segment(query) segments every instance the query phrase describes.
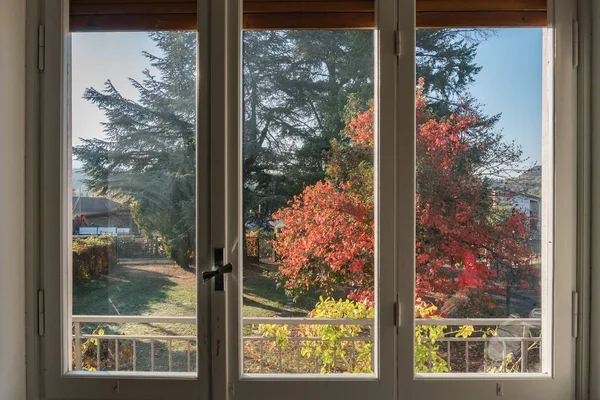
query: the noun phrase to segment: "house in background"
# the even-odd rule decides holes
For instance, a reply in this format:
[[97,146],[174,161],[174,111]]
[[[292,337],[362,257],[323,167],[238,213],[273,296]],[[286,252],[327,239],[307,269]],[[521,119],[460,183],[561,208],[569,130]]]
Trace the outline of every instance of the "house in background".
[[134,234],[138,232],[137,226],[134,222],[131,213],[130,207],[119,203],[104,197],[72,196],[72,203],[73,227],[73,234],[92,235],[97,235],[105,233],[120,234]]

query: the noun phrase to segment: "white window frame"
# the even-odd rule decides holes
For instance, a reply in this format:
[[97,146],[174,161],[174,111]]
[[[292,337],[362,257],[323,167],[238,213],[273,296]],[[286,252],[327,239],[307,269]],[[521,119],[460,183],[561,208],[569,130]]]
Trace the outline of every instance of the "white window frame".
[[[399,369],[398,385],[410,394],[410,399],[428,399],[440,397],[450,400],[464,399],[465,393],[475,397],[488,398],[496,395],[500,387],[503,398],[520,399],[525,396],[529,399],[564,399],[575,398],[575,348],[576,340],[573,334],[572,302],[577,291],[576,278],[578,256],[577,233],[579,218],[577,211],[578,187],[577,70],[573,60],[573,22],[576,17],[577,2],[566,0],[549,1],[548,12],[549,28],[544,36],[553,38],[544,42],[544,47],[543,104],[549,108],[543,110],[543,128],[548,134],[544,135],[543,151],[545,155],[543,182],[543,221],[553,221],[543,234],[543,259],[558,267],[549,269],[554,275],[545,274],[542,292],[545,310],[543,321],[545,352],[551,351],[551,365],[546,365],[549,374],[481,374],[473,373],[415,374],[411,364],[401,362],[402,358],[411,353],[414,337],[414,318],[411,312],[406,314],[403,324],[408,329],[400,329],[398,345]],[[414,295],[414,280],[400,279],[398,283],[400,296],[405,304],[409,304]],[[414,164],[414,154],[406,150],[400,158],[404,169]],[[404,255],[400,265],[408,265],[412,268],[413,252]],[[405,215],[400,227],[413,226],[414,216]],[[414,178],[408,176],[400,186],[414,189]],[[400,17],[408,31],[412,23],[410,15]],[[414,138],[414,125],[399,133]],[[407,238],[400,246],[408,246],[408,240],[414,240],[407,228],[403,236]],[[549,164],[551,171],[547,172]]]
[[[71,259],[69,222],[71,197],[69,193],[71,168],[70,101],[70,39],[68,17],[69,0],[47,0],[39,32],[44,48],[40,49],[43,65],[39,80],[40,96],[40,135],[38,151],[40,155],[39,193],[40,225],[39,258],[40,268],[39,285],[40,291],[34,297],[36,303],[40,302],[38,328],[43,336],[39,342],[40,374],[36,390],[45,399],[161,399],[168,398],[209,400],[210,396],[210,365],[208,361],[211,343],[205,340],[197,340],[198,374],[123,372],[92,372],[70,371],[71,299],[71,279],[68,267]],[[197,83],[198,124],[197,169],[197,184],[210,182],[209,168],[210,144],[209,135],[211,127],[209,118],[210,86],[220,84],[209,78],[210,40],[210,0],[198,0],[198,66],[200,79]],[[199,270],[212,268],[212,253],[209,241],[210,216],[208,209],[210,192],[206,190],[197,192],[197,259]],[[211,285],[197,285],[197,330],[199,338],[209,337],[209,301]]]
[[[241,399],[280,399],[283,392],[288,400],[347,398],[388,398],[396,396],[395,371],[395,339],[396,329],[394,319],[396,260],[395,222],[393,218],[379,218],[378,213],[394,214],[396,205],[394,195],[397,179],[397,167],[395,113],[396,108],[395,93],[398,77],[397,71],[398,57],[395,51],[395,40],[397,0],[377,0],[375,38],[376,56],[376,121],[378,136],[375,147],[375,156],[377,180],[376,207],[376,262],[383,278],[376,277],[376,294],[377,302],[375,335],[379,344],[375,346],[375,374],[324,375],[316,374],[243,374],[242,352],[239,348],[241,332],[241,271],[240,236],[242,231],[240,170],[241,150],[240,139],[241,115],[240,111],[241,85],[241,12],[239,0],[227,0],[228,22],[224,36],[228,37],[229,82],[227,96],[228,121],[232,121],[227,128],[227,203],[226,259],[234,264],[234,271],[227,284],[228,360],[228,381],[219,383],[222,388],[227,383],[227,389]],[[414,74],[402,77],[414,96]],[[405,13],[414,13],[414,4],[404,3]]]
[[[40,236],[28,235],[27,287],[28,295],[28,396],[34,400],[41,394],[48,399],[86,399],[91,398],[124,399],[197,398],[199,393],[207,391],[208,385],[200,383],[201,379],[125,378],[106,375],[94,377],[66,377],[63,353],[55,344],[64,331],[70,331],[67,319],[58,324],[70,299],[61,295],[61,285],[69,284],[66,275],[54,275],[69,256],[65,242],[67,229],[59,214],[48,211],[61,209],[68,216],[68,202],[61,197],[70,166],[63,154],[69,139],[66,130],[67,75],[64,66],[68,64],[68,0],[46,0],[45,14],[41,20],[37,3],[29,0],[28,20],[40,20],[45,27],[45,69],[38,79],[29,68],[27,97],[41,100],[41,110],[29,99],[28,154],[40,155],[39,160],[28,160],[28,222],[40,223]],[[583,216],[577,208],[579,196],[587,184],[579,182],[578,168],[582,168],[580,156],[584,150],[579,147],[577,71],[573,63],[572,21],[576,19],[577,1],[555,0],[549,16],[555,32],[554,52],[554,113],[549,119],[560,134],[555,136],[555,186],[560,189],[554,193],[555,222],[554,255],[556,264],[569,266],[556,274],[554,299],[570,299],[577,290],[576,268],[581,252],[577,238]],[[571,337],[572,323],[562,323],[571,313],[571,301],[555,302],[554,332],[552,377],[472,376],[468,379],[436,378],[415,379],[413,363],[404,362],[413,352],[414,337],[412,308],[414,288],[409,280],[399,278],[413,268],[414,259],[409,252],[398,251],[396,255],[398,295],[404,311],[398,332],[397,385],[392,397],[417,399],[443,395],[445,399],[464,399],[465,394],[495,396],[496,384],[502,383],[505,398],[522,398],[524,392],[531,399],[560,399],[575,398],[576,380],[575,338]],[[404,228],[414,226],[414,203],[410,188],[415,188],[412,174],[395,173],[396,186],[404,189],[396,193],[396,223],[399,228],[396,240],[398,248],[414,248],[414,235]],[[410,114],[404,106],[396,116],[399,133],[394,149],[382,148],[381,157],[395,157],[396,171],[405,171],[407,167],[414,168],[414,156],[406,150],[414,147],[414,106]],[[414,103],[414,54],[404,50],[397,67],[395,104]],[[397,14],[403,43],[414,42],[414,13],[400,11],[414,9],[414,0],[397,0],[401,5]],[[353,382],[343,381],[333,385],[325,379],[310,384],[336,396],[355,392]],[[290,393],[285,381],[270,381],[271,393],[283,390],[294,398],[306,398],[306,383],[298,382]],[[38,289],[43,289],[45,296],[45,326],[43,339],[38,341]],[[37,33],[29,27],[28,59],[37,65]],[[199,110],[215,97],[200,85]],[[212,219],[213,238],[216,227],[231,223],[213,215],[204,217]],[[205,36],[199,35],[200,49],[210,50],[208,28]],[[388,46],[393,46],[393,27],[380,38]],[[225,391],[228,374],[222,370],[216,383]],[[583,399],[588,388],[578,384],[577,391]],[[251,392],[258,387],[254,381],[243,387]],[[236,88],[230,85],[228,95],[237,99]],[[236,0],[228,0],[229,11],[237,6]],[[393,318],[392,310],[386,310],[382,318]],[[198,241],[210,241],[208,233],[204,238],[199,232]],[[386,69],[395,54],[386,55]],[[35,120],[39,120],[41,135],[37,136]],[[229,168],[235,168],[238,160],[230,160]],[[233,46],[228,49],[238,56],[239,50]],[[588,362],[576,363],[580,371]],[[212,144],[213,151],[226,144]],[[199,1],[199,9],[206,6],[207,1]],[[113,389],[118,381],[120,394]],[[207,377],[208,369],[199,373]],[[55,229],[63,226],[59,235]],[[198,12],[199,18],[208,13]],[[200,57],[200,65],[207,60]],[[220,28],[213,26],[213,33]]]

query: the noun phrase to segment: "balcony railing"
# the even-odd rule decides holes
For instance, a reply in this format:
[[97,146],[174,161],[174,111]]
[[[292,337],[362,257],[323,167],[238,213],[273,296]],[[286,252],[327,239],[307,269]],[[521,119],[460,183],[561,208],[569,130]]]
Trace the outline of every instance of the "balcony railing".
[[[438,356],[443,357],[448,367],[448,372],[458,372],[463,373],[476,372],[517,373],[540,372],[541,358],[541,318],[448,318],[446,319],[415,319],[415,328],[435,327],[444,326],[445,335],[435,338],[434,342],[423,336],[421,343],[427,346],[428,358],[425,364],[427,370],[421,372],[433,372],[433,353],[436,346]],[[470,336],[463,336],[471,332]]]
[[[244,371],[248,373],[333,373],[368,372],[374,369],[373,345],[374,319],[275,318],[243,318]],[[187,326],[195,332],[196,319],[191,317],[119,316],[73,316],[73,366],[74,370],[194,372],[196,368],[196,336],[192,334],[181,335],[176,327]],[[420,333],[416,345],[422,356],[419,372],[450,372],[455,373],[476,372],[517,373],[540,372],[541,318],[456,319],[415,319],[415,327]],[[100,326],[127,325],[133,327],[125,334],[108,334],[99,330]],[[138,328],[143,326],[157,328],[160,333],[137,334]],[[428,328],[437,328],[435,337],[429,338],[426,333],[434,333]]]
[[[173,332],[173,328],[190,325],[195,332],[196,317],[130,316],[72,316],[73,328],[73,349],[74,353],[73,366],[74,370],[97,370],[159,372],[192,372],[196,370],[195,364],[196,344],[197,339],[196,335],[181,335]],[[106,334],[99,328],[114,325],[122,326],[129,323],[134,327],[139,327],[150,324],[166,334]],[[176,368],[174,368],[174,358],[175,354],[177,359]]]

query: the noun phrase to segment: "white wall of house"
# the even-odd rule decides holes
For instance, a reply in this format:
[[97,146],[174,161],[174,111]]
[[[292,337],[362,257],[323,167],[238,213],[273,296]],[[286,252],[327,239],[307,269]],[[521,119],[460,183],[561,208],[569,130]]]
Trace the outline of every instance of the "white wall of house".
[[531,210],[531,201],[533,200],[538,201],[541,210],[541,200],[539,201],[527,196],[521,195],[516,195],[510,199],[510,202],[517,207],[528,214]]
[[21,400],[26,398],[25,357],[25,297],[24,228],[25,210],[25,119],[26,17],[24,0],[0,0],[0,7],[0,319],[1,323],[0,346],[0,400]]

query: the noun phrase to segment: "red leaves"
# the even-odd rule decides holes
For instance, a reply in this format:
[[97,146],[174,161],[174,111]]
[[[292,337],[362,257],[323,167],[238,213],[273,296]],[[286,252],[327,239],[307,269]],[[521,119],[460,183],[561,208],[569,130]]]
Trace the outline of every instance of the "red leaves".
[[[490,293],[503,294],[516,273],[535,274],[531,261],[531,252],[527,244],[527,215],[517,210],[507,210],[493,205],[489,183],[477,173],[472,161],[479,148],[469,138],[470,133],[478,129],[474,113],[467,111],[437,120],[429,117],[424,98],[417,93],[417,129],[416,137],[417,156],[416,237],[416,297],[439,304],[458,294],[468,299],[469,307],[492,310]],[[325,180],[308,187],[291,201],[288,207],[275,213],[272,218],[283,221],[284,227],[273,244],[281,258],[280,272],[286,281],[286,288],[305,290],[310,287],[319,287],[327,296],[343,287],[350,299],[372,301],[374,280],[374,240],[373,171],[372,163],[374,110],[372,106],[348,122],[345,134],[351,143],[333,143],[332,155]],[[480,292],[480,306],[468,293]],[[528,287],[528,283],[520,279],[521,288]]]
[[368,147],[372,147],[374,143],[374,118],[373,105],[367,112],[357,114],[356,119],[352,119],[347,125],[346,130],[346,134],[350,140],[359,145]]
[[281,220],[285,226],[274,243],[275,250],[282,258],[281,273],[295,285],[321,286],[327,292],[334,289],[334,282],[348,284],[359,289],[372,287],[374,234],[373,229],[373,204],[362,203],[358,197],[351,196],[349,192],[337,187],[330,181],[325,181],[306,188],[302,194],[296,197],[289,208],[283,209],[274,214],[272,218]]

